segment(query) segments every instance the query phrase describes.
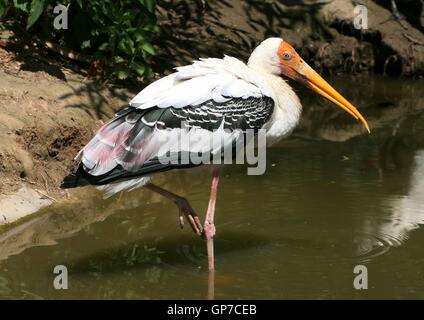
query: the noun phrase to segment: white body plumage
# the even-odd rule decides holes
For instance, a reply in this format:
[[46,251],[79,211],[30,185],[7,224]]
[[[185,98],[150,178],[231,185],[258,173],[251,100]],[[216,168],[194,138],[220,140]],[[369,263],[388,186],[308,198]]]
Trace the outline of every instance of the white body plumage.
[[[291,132],[298,122],[301,114],[301,105],[299,99],[289,85],[281,78],[276,59],[278,47],[282,40],[278,38],[271,38],[266,40],[255,49],[247,64],[235,58],[226,56],[222,59],[213,58],[201,59],[190,65],[176,68],[176,72],[156,81],[145,88],[129,102],[131,108],[141,110],[159,109],[172,110],[172,115],[181,118],[187,115],[188,119],[192,116],[208,112],[213,115],[219,109],[212,109],[236,101],[246,104],[252,100],[251,108],[255,108],[254,104],[265,99],[273,99],[273,112],[261,126],[266,130],[267,144],[271,144]],[[143,122],[147,129],[143,129],[132,136],[133,141],[127,141],[137,123],[133,121],[125,121],[117,125],[113,125],[113,120],[104,126],[81,152],[81,158],[86,172],[93,176],[105,175],[119,165],[128,171],[136,170],[152,157],[156,157],[169,146],[176,144],[173,140],[174,129],[156,131],[149,129],[167,125],[161,118],[150,120],[148,116],[142,116],[137,120]],[[133,189],[147,183],[148,175],[107,184],[102,187],[109,195],[122,190]],[[191,134],[204,137],[207,142],[212,132],[199,126],[198,122],[207,120],[196,120],[191,129]],[[241,129],[235,127],[233,135],[228,137],[228,144]],[[198,145],[184,151],[196,152],[200,150]],[[129,151],[137,156],[131,158],[131,162],[127,161]],[[186,109],[188,105],[193,109]],[[227,121],[224,116],[222,121]],[[143,142],[137,144],[137,140]]]

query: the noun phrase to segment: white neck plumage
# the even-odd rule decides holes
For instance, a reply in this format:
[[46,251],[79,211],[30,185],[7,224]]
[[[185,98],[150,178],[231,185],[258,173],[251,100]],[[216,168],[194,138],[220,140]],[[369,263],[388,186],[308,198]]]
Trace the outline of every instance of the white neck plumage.
[[272,143],[287,135],[292,131],[299,121],[302,109],[302,106],[299,99],[296,94],[286,81],[279,75],[279,69],[276,68],[274,62],[264,60],[261,52],[256,52],[254,51],[249,59],[248,66],[257,76],[261,78],[260,82],[263,87],[269,90],[275,102],[275,107],[273,115],[267,126],[267,137],[270,143]]

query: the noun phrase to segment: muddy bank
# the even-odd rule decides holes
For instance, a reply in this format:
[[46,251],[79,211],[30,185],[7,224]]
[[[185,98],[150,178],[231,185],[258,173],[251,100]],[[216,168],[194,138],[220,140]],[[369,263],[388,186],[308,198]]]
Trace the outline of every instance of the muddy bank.
[[[397,1],[397,11],[393,11],[389,1],[376,1],[366,0],[358,2],[349,0],[315,1],[304,0],[291,1],[226,0],[225,1],[195,1],[190,5],[180,2],[159,1],[158,17],[161,27],[161,32],[156,39],[159,54],[155,59],[155,70],[167,71],[174,65],[186,64],[196,57],[216,56],[221,57],[224,53],[246,59],[254,47],[265,38],[271,36],[280,36],[290,42],[313,67],[327,74],[353,74],[374,73],[395,76],[424,76],[424,10],[421,0]],[[368,11],[368,29],[356,30],[353,23],[355,16],[354,7],[359,4],[365,5]],[[400,14],[400,19],[395,17],[396,12]]]
[[1,224],[8,223],[29,212],[37,210],[41,207],[61,199],[67,195],[58,188],[63,177],[72,165],[72,159],[81,148],[91,137],[104,120],[113,115],[115,111],[125,105],[132,94],[126,90],[95,83],[72,71],[49,63],[44,64],[30,57],[25,59],[15,60],[13,54],[0,49],[0,59],[3,63],[0,68],[0,182],[0,194]]

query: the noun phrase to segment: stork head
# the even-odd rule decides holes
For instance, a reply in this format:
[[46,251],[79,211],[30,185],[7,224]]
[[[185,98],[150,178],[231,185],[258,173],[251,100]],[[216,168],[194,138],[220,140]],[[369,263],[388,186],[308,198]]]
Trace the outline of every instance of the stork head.
[[262,69],[268,72],[288,77],[305,85],[325,98],[344,110],[363,123],[369,133],[369,127],[367,122],[357,109],[329,84],[315,71],[304,61],[291,45],[279,38],[269,38],[262,42],[253,52],[249,60],[249,65],[260,64]]

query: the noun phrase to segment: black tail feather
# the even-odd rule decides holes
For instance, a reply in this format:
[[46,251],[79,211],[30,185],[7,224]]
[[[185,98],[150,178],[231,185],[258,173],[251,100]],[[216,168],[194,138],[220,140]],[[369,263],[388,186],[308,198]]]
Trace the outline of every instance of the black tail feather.
[[143,176],[149,175],[155,173],[162,172],[174,169],[180,169],[198,166],[198,164],[162,164],[156,157],[144,163],[142,167],[136,171],[133,172],[124,170],[121,165],[117,165],[114,169],[100,176],[94,176],[89,174],[85,171],[82,163],[79,164],[78,168],[71,171],[64,179],[60,187],[64,189],[80,187],[88,185],[103,185],[112,183],[117,181],[134,179]]
[[90,184],[83,176],[84,170],[82,166],[82,164],[80,164],[77,169],[78,170],[73,170],[65,177],[60,186],[61,189],[74,188],[88,185]]

